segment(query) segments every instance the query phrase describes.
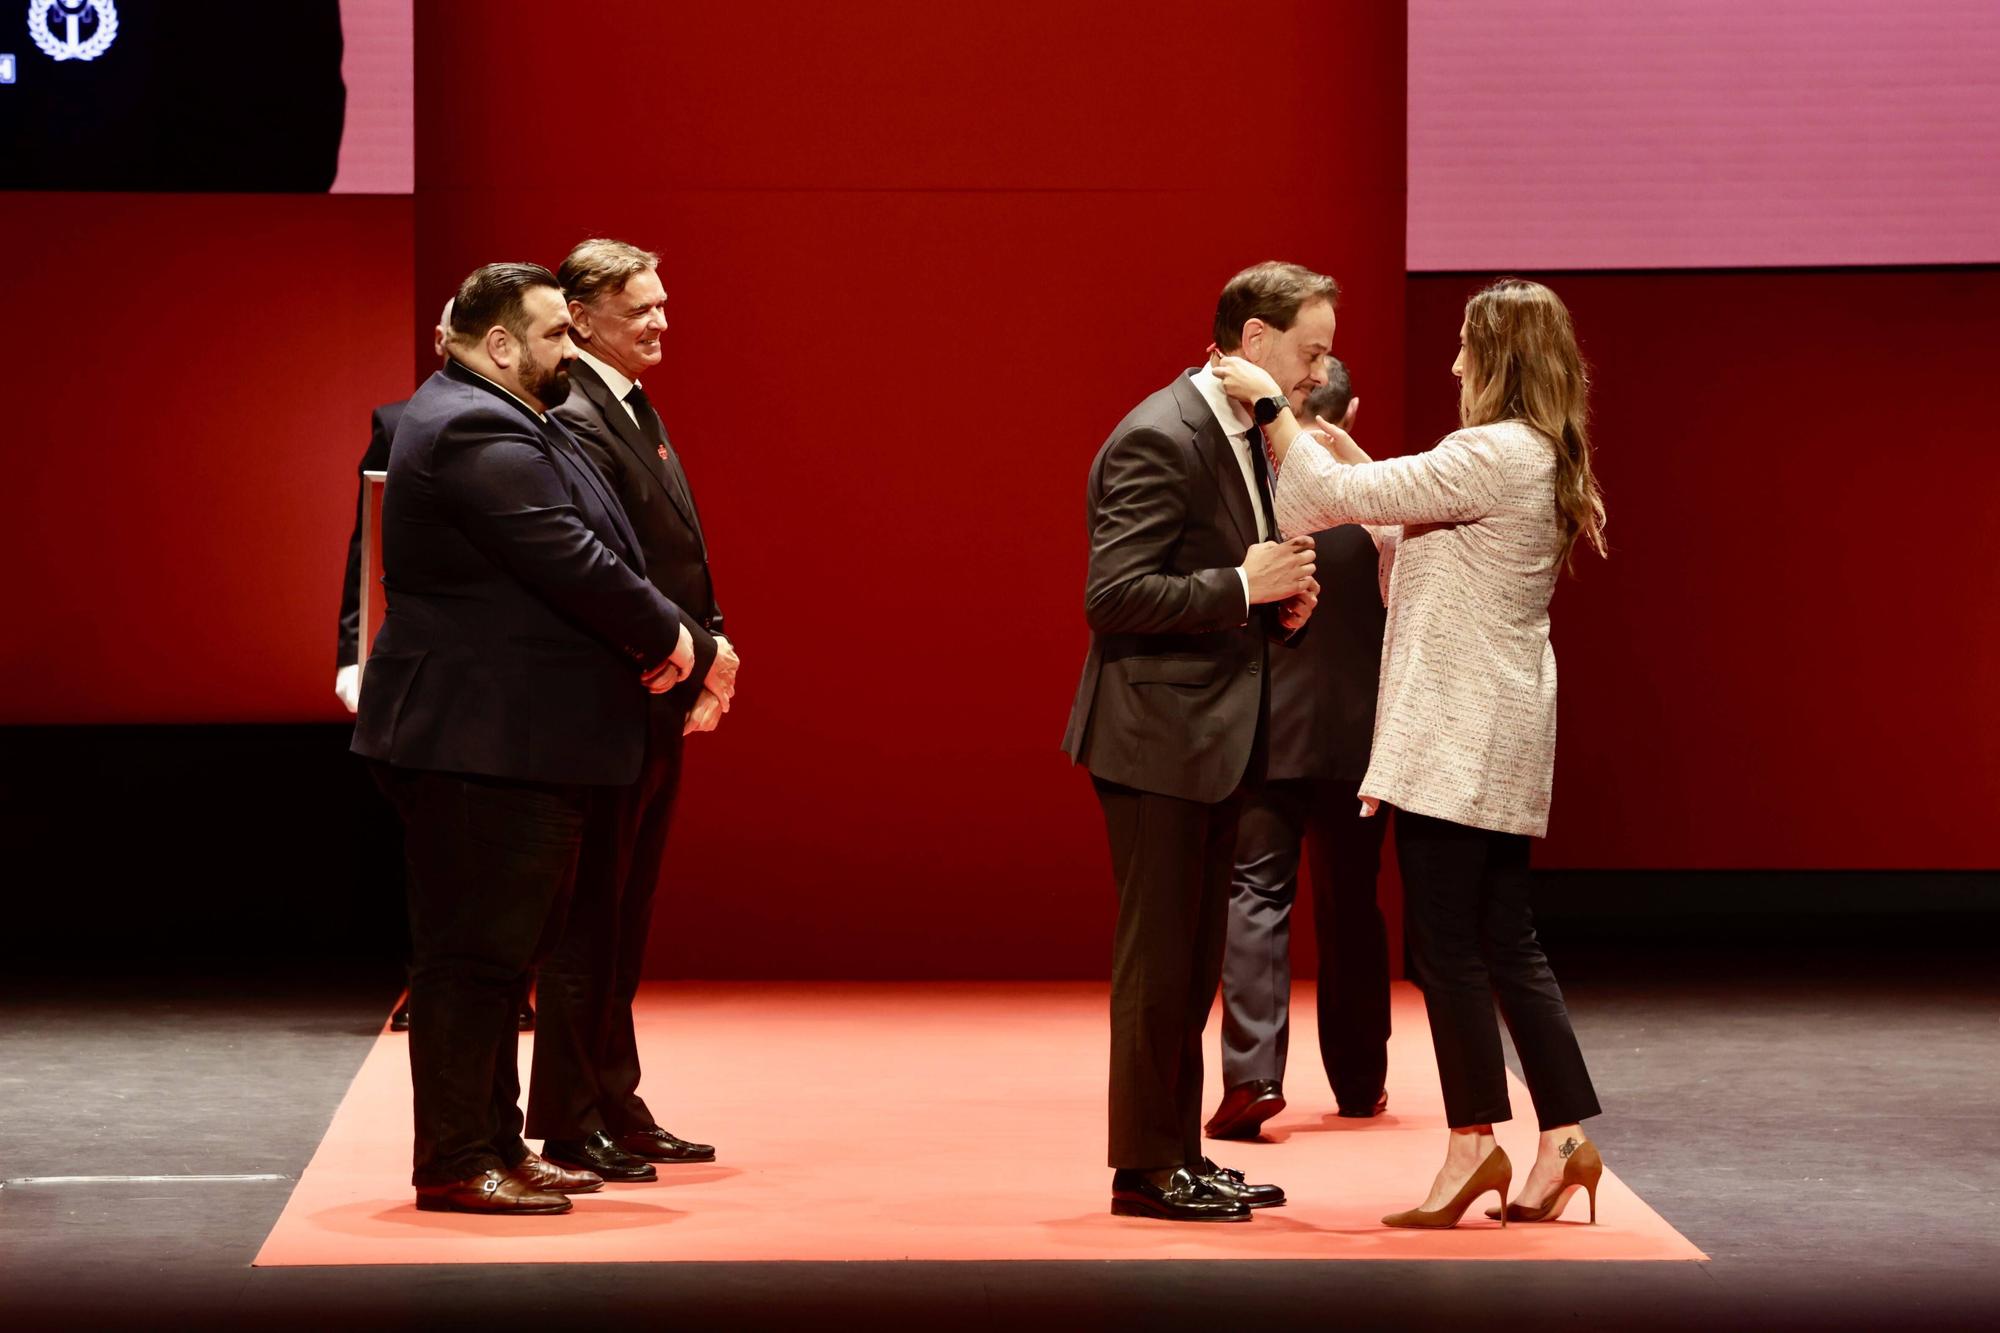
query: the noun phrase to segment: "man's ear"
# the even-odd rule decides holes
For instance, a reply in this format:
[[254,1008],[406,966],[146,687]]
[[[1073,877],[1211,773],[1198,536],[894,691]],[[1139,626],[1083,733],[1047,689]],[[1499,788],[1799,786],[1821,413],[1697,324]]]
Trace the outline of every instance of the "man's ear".
[[504,326],[496,325],[487,331],[484,341],[484,349],[488,357],[496,367],[506,369],[513,367],[515,356],[515,342]]
[[1238,355],[1247,360],[1256,361],[1262,349],[1268,327],[1260,318],[1253,318],[1244,323],[1240,336],[1241,343]]
[[567,307],[571,325],[571,338],[589,339],[591,335],[589,312],[583,302],[573,299],[568,301]]
[[1359,396],[1351,397],[1340,423],[1342,430],[1351,434],[1358,416]]

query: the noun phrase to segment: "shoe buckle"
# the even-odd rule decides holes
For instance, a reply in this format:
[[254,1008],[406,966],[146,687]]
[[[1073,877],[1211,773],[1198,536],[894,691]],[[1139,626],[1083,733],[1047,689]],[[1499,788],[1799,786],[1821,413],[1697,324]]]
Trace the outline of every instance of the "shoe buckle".
[[498,1176],[490,1174],[482,1183],[481,1190],[483,1194],[490,1195],[496,1191],[500,1182]]

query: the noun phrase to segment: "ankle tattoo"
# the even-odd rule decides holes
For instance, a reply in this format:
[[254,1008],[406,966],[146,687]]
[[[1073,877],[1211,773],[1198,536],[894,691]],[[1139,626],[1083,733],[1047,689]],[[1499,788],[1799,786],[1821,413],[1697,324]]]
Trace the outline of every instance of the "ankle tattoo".
[[1558,1156],[1566,1161],[1580,1145],[1580,1141],[1572,1136],[1565,1139],[1558,1149]]

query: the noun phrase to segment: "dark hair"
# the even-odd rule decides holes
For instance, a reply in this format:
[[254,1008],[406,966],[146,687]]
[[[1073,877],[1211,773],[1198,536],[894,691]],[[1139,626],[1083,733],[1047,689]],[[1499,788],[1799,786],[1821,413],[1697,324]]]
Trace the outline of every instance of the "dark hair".
[[1214,343],[1225,354],[1239,350],[1243,325],[1253,317],[1280,331],[1289,330],[1303,306],[1318,299],[1337,304],[1339,289],[1334,279],[1292,263],[1269,261],[1241,270],[1225,284],[1217,305],[1213,329]]
[[1305,415],[1322,417],[1335,424],[1340,424],[1353,395],[1350,375],[1345,365],[1336,358],[1329,356],[1325,359],[1327,370],[1327,383],[1311,391],[1304,400]]
[[578,243],[559,265],[557,276],[566,297],[588,305],[601,295],[617,294],[635,275],[658,267],[659,255],[622,241],[594,237]]
[[477,343],[495,325],[505,328],[512,336],[524,342],[528,339],[525,293],[540,286],[562,291],[555,275],[542,266],[530,263],[495,263],[482,266],[466,277],[453,300],[450,333],[454,340]]

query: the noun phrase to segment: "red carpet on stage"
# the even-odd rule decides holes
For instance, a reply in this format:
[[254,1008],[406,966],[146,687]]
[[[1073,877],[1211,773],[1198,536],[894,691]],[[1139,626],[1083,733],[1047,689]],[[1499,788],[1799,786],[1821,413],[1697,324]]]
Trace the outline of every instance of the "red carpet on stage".
[[[717,1164],[662,1168],[659,1184],[608,1186],[561,1217],[498,1218],[416,1212],[408,1182],[410,1102],[405,1038],[385,1031],[369,1054],[255,1263],[261,1266],[381,1264],[821,1260],[1471,1259],[1696,1260],[1706,1257],[1608,1171],[1600,1188],[1597,1227],[1579,1195],[1562,1224],[1502,1227],[1476,1215],[1449,1233],[1387,1230],[1379,1216],[1420,1202],[1442,1157],[1443,1115],[1420,997],[1397,985],[1387,1115],[1369,1121],[1338,1120],[1316,1060],[1311,988],[1296,993],[1288,1110],[1266,1126],[1268,1142],[1212,1144],[1212,1157],[1287,1188],[1292,1202],[1243,1224],[1175,1224],[1110,1216],[1104,1150],[1107,999],[1101,984],[737,984],[649,985],[637,1011],[650,1105],[674,1133],[719,1145]],[[1531,1161],[1536,1128],[1525,1090],[1515,1085],[1515,1120],[1499,1132],[1522,1177]],[[1214,1020],[1209,1029],[1210,1110],[1218,1091]]]

